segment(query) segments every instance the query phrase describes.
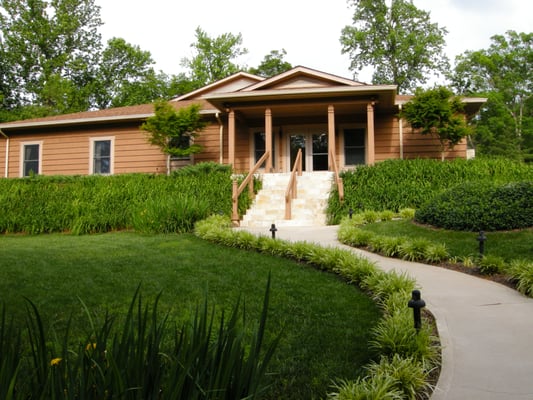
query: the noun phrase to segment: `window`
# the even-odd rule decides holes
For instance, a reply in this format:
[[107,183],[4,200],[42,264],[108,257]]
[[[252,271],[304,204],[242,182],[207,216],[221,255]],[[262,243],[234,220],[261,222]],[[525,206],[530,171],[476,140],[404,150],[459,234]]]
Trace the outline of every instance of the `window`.
[[92,138],[91,141],[91,148],[90,171],[91,174],[113,174],[113,162],[112,158],[113,152],[113,138]]
[[32,143],[22,143],[21,152],[21,157],[22,161],[21,166],[21,176],[26,177],[41,173],[41,143],[34,142]]
[[365,164],[365,138],[366,132],[365,128],[350,128],[348,129],[344,129],[344,145],[345,165],[356,165]]
[[[254,150],[253,148],[254,156],[254,164],[258,162],[259,160],[264,154],[266,150],[266,136],[265,132],[261,131],[257,131],[253,133],[254,143]],[[272,151],[271,158],[274,167],[275,161],[275,139],[273,134],[272,141]],[[265,163],[261,164],[261,168],[265,168]]]

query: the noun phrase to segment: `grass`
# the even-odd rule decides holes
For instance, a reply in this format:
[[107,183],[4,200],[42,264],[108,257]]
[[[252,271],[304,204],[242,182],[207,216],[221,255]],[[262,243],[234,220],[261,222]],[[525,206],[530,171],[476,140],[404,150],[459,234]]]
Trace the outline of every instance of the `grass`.
[[0,299],[17,321],[22,321],[25,314],[25,297],[31,299],[46,320],[47,329],[54,328],[60,335],[69,317],[73,318],[72,327],[78,327],[80,338],[84,335],[83,326],[87,327],[87,318],[80,299],[100,318],[106,310],[120,317],[126,314],[133,294],[140,283],[145,301],[153,301],[161,291],[159,309],[170,312],[172,322],[180,322],[194,314],[196,306],[207,294],[210,304],[217,304],[217,310],[230,310],[239,296],[244,300],[247,315],[258,320],[268,274],[272,275],[271,297],[267,326],[267,342],[282,331],[282,339],[270,367],[275,381],[268,398],[323,398],[334,378],[354,379],[364,372],[361,368],[376,355],[368,346],[372,328],[381,315],[374,303],[363,293],[334,276],[285,259],[232,249],[205,242],[191,235],[144,235],[128,232],[84,236],[75,236],[58,234],[37,236],[0,236]]
[[[476,239],[480,233],[474,232],[464,232],[447,230],[418,225],[409,220],[398,220],[396,221],[387,221],[369,224],[358,227],[361,229],[383,235],[394,237],[424,238],[433,242],[445,244],[451,256],[462,257],[475,256],[479,254],[479,243]],[[485,243],[485,254],[488,255],[501,257],[506,260],[520,259],[533,260],[533,229],[524,229],[522,230],[503,232],[488,232],[484,234],[488,237]]]

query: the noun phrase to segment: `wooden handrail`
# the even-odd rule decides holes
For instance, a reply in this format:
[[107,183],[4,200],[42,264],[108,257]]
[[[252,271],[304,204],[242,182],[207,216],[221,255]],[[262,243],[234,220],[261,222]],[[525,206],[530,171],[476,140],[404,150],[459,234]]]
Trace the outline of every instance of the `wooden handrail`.
[[299,149],[297,154],[291,174],[287,189],[285,195],[285,219],[289,221],[292,217],[292,199],[297,198],[297,186],[296,175],[301,176],[302,174],[302,149]]
[[335,184],[336,182],[339,198],[340,203],[344,203],[344,194],[343,181],[341,177],[340,179],[339,171],[337,166],[336,159],[334,151],[330,151],[330,157],[333,170],[334,174]]
[[240,195],[247,185],[249,189],[250,196],[253,196],[254,190],[254,181],[253,179],[254,175],[263,163],[270,157],[270,153],[267,150],[263,155],[257,162],[240,185],[238,187],[238,183],[236,179],[233,180],[232,189],[232,217],[231,219],[234,226],[239,226],[240,218],[238,212],[238,200]]

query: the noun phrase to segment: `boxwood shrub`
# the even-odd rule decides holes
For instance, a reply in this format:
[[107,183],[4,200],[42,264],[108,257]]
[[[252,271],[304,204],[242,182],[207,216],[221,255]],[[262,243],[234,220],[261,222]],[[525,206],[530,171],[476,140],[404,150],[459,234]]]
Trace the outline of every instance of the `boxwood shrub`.
[[526,181],[500,184],[484,181],[486,182],[468,182],[454,187],[445,191],[431,200],[415,212],[415,221],[447,229],[467,231],[493,231],[525,228],[533,226],[533,181]]

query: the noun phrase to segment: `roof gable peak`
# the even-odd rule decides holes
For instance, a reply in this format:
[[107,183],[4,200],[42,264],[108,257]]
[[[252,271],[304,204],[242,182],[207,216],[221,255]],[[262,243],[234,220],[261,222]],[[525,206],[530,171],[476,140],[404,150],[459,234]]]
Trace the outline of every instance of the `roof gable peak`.
[[310,88],[316,88],[338,86],[360,86],[366,84],[309,68],[301,66],[297,66],[289,70],[251,85],[241,90],[243,92],[247,92],[259,90]]
[[177,101],[197,99],[209,94],[220,93],[229,93],[238,91],[248,86],[255,84],[264,80],[265,78],[245,72],[239,72],[234,74],[193,91],[175,98],[170,101]]

